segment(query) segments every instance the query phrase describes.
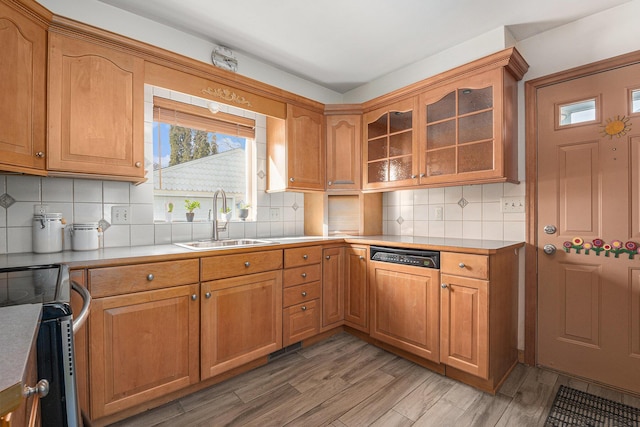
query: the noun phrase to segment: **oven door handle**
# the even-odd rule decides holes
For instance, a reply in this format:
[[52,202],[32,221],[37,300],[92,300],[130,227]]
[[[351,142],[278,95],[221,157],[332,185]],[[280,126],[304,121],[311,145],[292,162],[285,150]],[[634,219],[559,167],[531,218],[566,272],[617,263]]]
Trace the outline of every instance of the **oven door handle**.
[[79,285],[74,281],[71,282],[72,289],[81,295],[83,301],[83,305],[81,310],[78,316],[73,318],[73,333],[75,334],[82,327],[88,316],[91,302],[91,296],[87,289]]

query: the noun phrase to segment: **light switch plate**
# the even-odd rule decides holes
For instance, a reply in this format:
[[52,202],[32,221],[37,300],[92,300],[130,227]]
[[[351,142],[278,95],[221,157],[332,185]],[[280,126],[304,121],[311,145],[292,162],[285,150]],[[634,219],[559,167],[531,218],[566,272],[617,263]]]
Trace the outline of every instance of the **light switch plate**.
[[130,206],[112,206],[111,211],[111,225],[124,224],[130,224]]
[[525,201],[523,196],[519,196],[517,197],[505,197],[501,198],[501,212],[506,213],[520,213],[525,212]]
[[277,208],[270,208],[270,220],[272,221],[276,221],[280,220],[280,208],[276,207]]

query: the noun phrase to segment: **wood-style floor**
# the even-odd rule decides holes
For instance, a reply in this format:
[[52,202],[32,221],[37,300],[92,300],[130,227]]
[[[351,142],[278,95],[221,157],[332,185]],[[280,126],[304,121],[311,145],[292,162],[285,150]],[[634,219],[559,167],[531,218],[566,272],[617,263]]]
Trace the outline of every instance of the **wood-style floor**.
[[362,341],[346,333],[341,333],[317,344],[285,355],[263,366],[206,389],[120,422],[112,426],[258,426],[262,427],[281,426],[338,426],[542,426],[558,387],[563,384],[633,406],[640,407],[640,399],[538,368],[518,365],[495,397],[456,381],[449,379]]

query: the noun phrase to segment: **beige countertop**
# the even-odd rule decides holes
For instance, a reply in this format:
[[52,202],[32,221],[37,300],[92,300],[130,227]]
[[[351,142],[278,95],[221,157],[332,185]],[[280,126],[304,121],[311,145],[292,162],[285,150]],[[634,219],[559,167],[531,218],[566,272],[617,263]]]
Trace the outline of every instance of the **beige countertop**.
[[21,403],[22,398],[23,380],[32,346],[36,339],[42,308],[42,304],[25,304],[14,306],[0,307],[0,324],[2,328],[0,335],[0,416],[12,411]]
[[[161,257],[190,258],[217,254],[224,251],[243,250],[248,248],[222,248],[207,250],[194,250],[181,247],[174,244],[107,248],[91,251],[66,251],[48,254],[23,253],[0,255],[0,268],[61,263],[68,264],[74,267],[78,267],[103,264],[110,261],[125,259],[138,262],[152,262],[154,257]],[[379,235],[377,236],[337,236],[333,237],[311,236],[272,238],[263,239],[285,247],[319,242],[344,241],[351,243],[358,243],[388,246],[401,246],[434,250],[487,254],[510,247],[517,248],[522,246],[523,242],[487,240],[395,236]],[[249,249],[260,250],[270,246],[256,246]]]

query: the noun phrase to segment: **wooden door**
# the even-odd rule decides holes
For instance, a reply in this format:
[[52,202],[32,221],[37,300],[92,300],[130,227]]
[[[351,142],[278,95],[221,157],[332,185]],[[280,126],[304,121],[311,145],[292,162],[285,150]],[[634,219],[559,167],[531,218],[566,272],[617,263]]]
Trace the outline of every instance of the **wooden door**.
[[100,45],[51,33],[49,40],[49,131],[47,168],[54,171],[129,178],[140,181],[144,178],[144,143],[143,136],[144,116],[144,60]]
[[443,274],[441,278],[442,286],[441,300],[440,345],[440,362],[482,378],[487,379],[489,374],[489,314],[488,281]]
[[370,335],[375,338],[417,355],[435,362],[439,362],[439,317],[440,295],[439,272],[436,270],[374,261],[370,262],[371,316]]
[[[633,249],[640,240],[640,175],[640,106],[633,99],[640,100],[640,64],[635,64],[540,88],[537,92],[538,140],[538,222],[536,231],[538,243],[538,361],[541,365],[637,393],[640,389],[640,267],[635,249],[625,252],[624,244]],[[544,254],[545,244],[557,247],[555,254]]]
[[118,412],[186,387],[199,381],[199,344],[198,335],[199,313],[198,284],[189,285],[103,298],[97,298],[92,301],[89,323],[89,340],[91,417],[95,419]]
[[4,122],[0,128],[0,170],[45,175],[46,71],[46,59],[47,33],[45,24],[36,22],[7,4],[0,2],[0,44],[2,51],[0,58],[0,114]]
[[209,378],[259,358],[282,348],[282,271],[272,271],[202,283],[201,288],[202,309],[201,320],[201,379]]
[[361,149],[362,115],[334,115],[326,117],[327,163],[327,190],[359,190],[361,187]]
[[325,148],[323,115],[304,108],[288,104],[287,109],[287,160],[288,188],[303,190],[324,190],[326,169],[325,162],[326,157]]
[[345,294],[345,324],[365,332],[369,332],[368,325],[368,296],[367,273],[367,249],[363,247],[349,247],[347,251]]
[[327,248],[323,250],[322,275],[322,327],[327,328],[333,325],[340,324],[344,319],[344,294],[345,272],[345,247],[338,247],[336,248]]

